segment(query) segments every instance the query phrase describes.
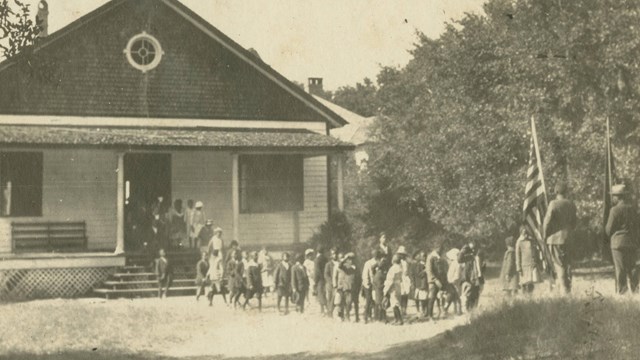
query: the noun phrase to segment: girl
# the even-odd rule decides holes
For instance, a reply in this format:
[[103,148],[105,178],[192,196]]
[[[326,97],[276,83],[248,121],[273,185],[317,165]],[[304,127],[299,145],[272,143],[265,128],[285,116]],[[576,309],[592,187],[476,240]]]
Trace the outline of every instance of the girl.
[[504,255],[501,272],[501,278],[503,286],[503,290],[508,297],[512,296],[517,292],[519,280],[518,271],[516,268],[515,243],[514,237],[509,237],[505,240],[507,248]]
[[517,241],[515,249],[516,266],[519,276],[520,285],[524,294],[531,294],[534,288],[534,284],[540,281],[540,276],[538,268],[538,252],[536,244],[534,243],[525,226],[521,226],[520,231],[520,236]]

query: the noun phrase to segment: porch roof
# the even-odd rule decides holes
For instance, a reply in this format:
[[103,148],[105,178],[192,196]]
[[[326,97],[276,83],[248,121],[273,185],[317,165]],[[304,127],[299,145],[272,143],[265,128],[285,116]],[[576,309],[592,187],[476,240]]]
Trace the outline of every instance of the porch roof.
[[236,150],[318,150],[341,151],[352,150],[354,146],[329,136],[312,132],[307,130],[261,129],[196,128],[192,129],[160,128],[100,127],[49,126],[20,125],[2,125],[0,129],[0,145],[61,146],[135,147],[184,147],[188,148],[199,147]]

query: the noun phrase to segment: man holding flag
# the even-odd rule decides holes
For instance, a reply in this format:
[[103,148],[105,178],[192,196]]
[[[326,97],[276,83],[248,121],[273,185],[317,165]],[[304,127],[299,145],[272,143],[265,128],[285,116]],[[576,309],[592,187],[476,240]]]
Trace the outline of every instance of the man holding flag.
[[531,129],[532,133],[529,164],[527,171],[527,181],[525,191],[525,198],[523,206],[523,212],[524,224],[529,234],[533,235],[537,243],[544,267],[551,276],[555,278],[553,263],[549,250],[546,245],[542,230],[543,221],[548,204],[543,174],[535,124],[533,117],[531,123]]

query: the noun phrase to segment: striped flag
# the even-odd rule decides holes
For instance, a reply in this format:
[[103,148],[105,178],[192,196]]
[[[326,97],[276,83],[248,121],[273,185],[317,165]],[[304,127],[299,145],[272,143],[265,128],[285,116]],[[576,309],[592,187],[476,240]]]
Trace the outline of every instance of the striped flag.
[[527,172],[527,181],[525,191],[525,198],[523,206],[523,213],[525,225],[538,242],[542,263],[545,269],[553,275],[553,268],[550,254],[546,245],[542,228],[544,218],[548,203],[541,162],[536,130],[534,118],[531,121],[532,133],[531,140],[529,164]]
[[606,148],[605,171],[605,176],[603,194],[604,205],[603,214],[603,226],[602,230],[603,238],[603,245],[601,250],[603,258],[607,260],[612,260],[610,249],[609,239],[604,229],[608,220],[610,210],[612,206],[611,191],[612,186],[617,183],[617,180],[611,143],[609,118],[607,118],[606,129]]

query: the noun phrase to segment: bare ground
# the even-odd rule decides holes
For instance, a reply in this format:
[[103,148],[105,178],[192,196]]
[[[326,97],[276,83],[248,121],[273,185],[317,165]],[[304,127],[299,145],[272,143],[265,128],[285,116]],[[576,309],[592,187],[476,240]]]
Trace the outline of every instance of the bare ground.
[[[456,337],[465,336],[459,330],[486,312],[493,312],[512,303],[504,301],[496,279],[488,281],[479,308],[475,314],[449,318],[434,322],[415,322],[401,326],[378,324],[344,323],[320,317],[313,301],[306,314],[276,315],[273,299],[268,299],[262,313],[253,308],[245,312],[228,308],[218,299],[211,308],[202,300],[197,303],[193,297],[170,298],[166,300],[150,299],[120,300],[81,299],[77,300],[52,300],[0,305],[0,358],[21,359],[160,359],[271,358],[355,359],[360,358],[454,358],[456,351],[437,351],[441,346],[464,346]],[[613,286],[609,273],[596,271],[584,272],[575,278],[572,298],[585,302],[600,293],[607,297],[612,295]],[[559,298],[558,294],[550,294],[546,286],[539,286],[532,301]]]

